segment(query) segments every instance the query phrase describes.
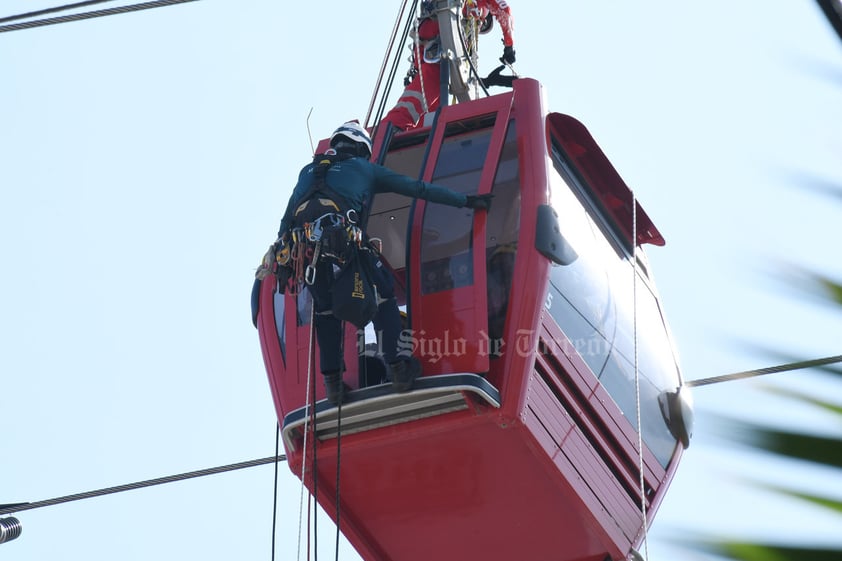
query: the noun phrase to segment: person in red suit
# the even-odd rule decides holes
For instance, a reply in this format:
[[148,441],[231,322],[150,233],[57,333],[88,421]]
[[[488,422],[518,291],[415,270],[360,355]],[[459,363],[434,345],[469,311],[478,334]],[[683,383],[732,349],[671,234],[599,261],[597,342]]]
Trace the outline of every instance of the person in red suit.
[[[435,111],[439,106],[441,70],[439,63],[441,59],[441,49],[439,27],[434,10],[433,2],[424,1],[415,31],[412,60],[412,66],[405,80],[405,90],[394,107],[387,113],[382,122],[391,124],[397,129],[406,130],[417,126],[425,113]],[[513,40],[513,20],[510,9],[505,0],[469,0],[463,7],[463,17],[475,20],[481,33],[489,31],[493,23],[492,17],[498,21],[502,30],[504,49],[501,62],[512,65],[516,59]]]

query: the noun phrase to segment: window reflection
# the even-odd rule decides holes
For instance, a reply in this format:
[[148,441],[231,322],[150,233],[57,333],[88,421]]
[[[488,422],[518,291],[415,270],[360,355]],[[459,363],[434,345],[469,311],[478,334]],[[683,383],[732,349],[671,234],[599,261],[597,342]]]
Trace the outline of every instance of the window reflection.
[[285,294],[278,290],[273,291],[273,301],[275,325],[282,357],[283,360],[286,361],[285,321]]
[[[427,202],[424,213],[421,240],[421,292],[427,294],[471,285],[474,281],[471,240],[473,221],[473,210],[465,208],[458,208]],[[478,186],[487,155],[492,128],[452,135],[443,140],[433,176],[432,182],[466,194],[475,193]]]
[[[678,387],[678,370],[658,301],[641,269],[637,270],[637,280],[630,256],[609,241],[597,223],[598,215],[589,213],[581,201],[587,196],[582,185],[568,173],[558,154],[554,154],[555,173],[551,178],[551,204],[558,214],[562,234],[571,244],[580,257],[570,265],[552,267],[550,283],[551,299],[550,313],[565,333],[578,353],[594,373],[631,424],[637,430],[637,399],[635,373],[635,350],[637,355],[640,392],[642,431],[644,441],[662,465],[666,466],[676,445],[661,414],[657,398],[664,391]],[[634,304],[635,292],[637,296],[636,308]]]
[[509,123],[491,191],[494,196],[486,223],[488,327],[489,337],[493,340],[503,338],[512,282],[520,223],[520,178],[518,168],[517,138],[514,121]]

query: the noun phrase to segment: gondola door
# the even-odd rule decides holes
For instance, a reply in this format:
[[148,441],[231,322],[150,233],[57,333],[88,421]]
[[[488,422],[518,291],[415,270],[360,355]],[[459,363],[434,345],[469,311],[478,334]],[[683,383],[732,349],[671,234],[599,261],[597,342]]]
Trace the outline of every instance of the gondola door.
[[[409,270],[411,336],[403,341],[421,361],[424,375],[466,372],[483,374],[489,370],[488,310],[486,276],[486,212],[448,206],[417,200],[413,216]],[[425,180],[471,195],[490,193],[497,163],[505,134],[508,106],[493,102],[495,98],[486,98],[487,103],[477,102],[444,108],[435,129],[424,175]]]

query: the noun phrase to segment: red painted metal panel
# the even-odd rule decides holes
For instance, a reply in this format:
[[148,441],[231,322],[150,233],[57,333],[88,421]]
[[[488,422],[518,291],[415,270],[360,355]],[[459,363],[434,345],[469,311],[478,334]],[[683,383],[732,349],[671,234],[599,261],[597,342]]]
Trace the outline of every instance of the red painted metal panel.
[[[410,266],[411,288],[410,315],[417,348],[432,347],[429,356],[415,352],[422,362],[425,375],[459,372],[485,373],[490,369],[488,353],[481,352],[487,347],[487,325],[485,228],[486,212],[475,212],[473,218],[472,241],[470,245],[473,271],[473,282],[468,286],[427,294],[423,294],[419,259],[425,212],[437,208],[422,200],[417,200],[413,217],[411,254],[416,256]],[[423,175],[426,181],[436,181],[433,176],[448,124],[481,115],[496,114],[486,157],[475,193],[481,194],[490,193],[496,167],[506,130],[511,102],[511,94],[502,94],[473,102],[469,105],[461,104],[442,108],[431,143],[430,157]],[[436,347],[444,345],[445,341],[456,343],[457,347],[447,348],[447,354],[435,352]]]
[[[603,559],[607,551],[603,539],[573,500],[576,495],[523,424],[502,421],[494,412],[478,416],[466,411],[417,422],[398,431],[384,429],[343,439],[341,451],[341,530],[367,559],[408,561],[481,559],[485,561],[540,560],[581,561],[585,559]],[[326,504],[335,494],[335,441],[320,446],[318,492]]]
[[[613,456],[618,466],[624,463],[631,466],[635,476],[629,480],[637,483],[637,442],[638,438],[635,430],[595,377],[550,315],[542,311],[542,329],[545,336],[561,344],[553,345],[553,349],[557,349],[563,352],[552,354],[568,377],[564,379],[585,398],[594,412],[593,418],[598,419],[605,428],[604,434],[617,446]],[[663,480],[665,475],[663,468],[651,452],[644,448],[644,467],[647,484],[654,485]],[[582,421],[590,423],[587,417],[583,415]],[[600,432],[592,427],[595,432]]]
[[547,445],[548,438],[550,443],[546,450],[547,457],[550,461],[550,473],[564,483],[558,498],[563,503],[563,507],[569,518],[575,519],[575,523],[567,519],[564,524],[573,524],[573,528],[577,535],[575,539],[571,539],[567,552],[576,558],[592,556],[601,551],[603,556],[610,555],[612,559],[622,559],[627,549],[621,548],[627,541],[620,530],[604,509],[590,487],[588,480],[582,477],[570,457],[550,438],[545,425],[546,418],[541,418],[529,407],[524,413],[524,424],[531,432],[533,437]]
[[[579,429],[574,426],[571,430],[566,431],[564,440],[554,439],[555,447],[552,456],[556,464],[567,473],[567,477],[578,494],[577,501],[580,517],[590,520],[591,526],[602,529],[597,534],[601,542],[609,539],[617,551],[627,551],[632,538],[625,534],[623,526],[615,517],[630,505],[630,501],[605,464],[595,453],[593,448]],[[537,372],[531,379],[529,391],[529,409],[539,423],[530,425],[534,431],[544,431],[551,435],[555,432],[558,425],[565,426],[573,424],[569,415],[553,398],[553,392]],[[555,402],[555,409],[548,414],[537,408],[532,407],[533,396],[544,395],[548,401]]]
[[521,188],[521,206],[520,229],[511,294],[503,360],[498,371],[490,373],[489,378],[501,391],[504,413],[516,418],[524,411],[528,379],[535,357],[540,318],[537,312],[543,307],[548,281],[549,261],[534,250],[535,238],[536,208],[548,202],[548,156],[546,141],[545,108],[540,84],[536,80],[523,78],[514,81],[512,116],[515,120],[518,147],[519,169]]
[[[630,243],[632,239],[632,230],[634,219],[632,211],[633,194],[583,124],[569,116],[555,113],[548,116],[548,122],[558,136],[564,150],[594,189],[597,197],[605,210],[612,218]],[[640,245],[646,243],[662,246],[666,243],[663,237],[638,202],[635,202],[637,227],[636,244]]]
[[[258,328],[261,345],[270,385],[279,419],[283,419],[286,414],[305,405],[307,393],[308,370],[315,379],[315,400],[324,399],[325,393],[318,362],[318,347],[314,336],[312,351],[310,347],[310,331],[309,316],[305,325],[297,326],[296,297],[288,294],[281,296],[275,292],[276,284],[270,276],[262,284],[260,291],[260,312],[258,316]],[[345,381],[353,388],[358,387],[358,376],[356,338],[356,329],[351,325],[346,325],[343,354],[346,366]],[[277,328],[274,302],[276,298],[284,298],[285,354],[281,350]]]

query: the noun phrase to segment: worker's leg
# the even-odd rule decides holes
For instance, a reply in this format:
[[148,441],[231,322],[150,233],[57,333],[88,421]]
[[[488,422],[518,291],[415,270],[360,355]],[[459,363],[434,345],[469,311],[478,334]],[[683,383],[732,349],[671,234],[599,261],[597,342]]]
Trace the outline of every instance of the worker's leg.
[[423,63],[421,67],[421,73],[415,75],[412,80],[407,86],[395,106],[387,113],[382,122],[391,122],[397,129],[406,130],[415,127],[426,112],[431,112],[437,110],[440,94],[440,64]]
[[342,324],[340,320],[334,316],[331,310],[332,306],[331,289],[333,279],[332,264],[327,262],[317,264],[316,277],[314,284],[308,286],[313,299],[314,311],[314,325],[319,348],[320,369],[323,375],[328,400],[335,404],[344,400],[345,394],[348,388],[343,382],[344,364],[341,351]]
[[378,310],[373,320],[383,354],[384,361],[388,364],[393,386],[396,391],[408,391],[412,387],[414,380],[420,373],[420,364],[412,355],[412,341],[411,332],[403,330],[400,314],[394,294],[394,280],[379,258],[372,254],[371,259],[374,282],[378,290]]

